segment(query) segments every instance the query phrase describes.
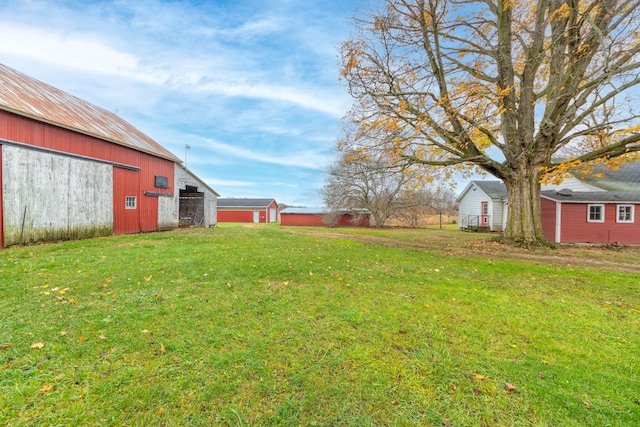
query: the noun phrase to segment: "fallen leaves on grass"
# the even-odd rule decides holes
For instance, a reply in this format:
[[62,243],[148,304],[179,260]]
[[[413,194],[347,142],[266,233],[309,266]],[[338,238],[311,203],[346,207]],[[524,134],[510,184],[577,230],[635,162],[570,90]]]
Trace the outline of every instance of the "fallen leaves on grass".
[[44,348],[45,344],[42,342],[38,342],[31,344],[30,348],[35,349],[40,349]]
[[480,380],[484,380],[485,378],[485,376],[481,374],[476,373],[475,376],[476,379]]
[[586,408],[589,409],[591,408],[591,406],[590,402],[589,402],[585,400],[584,402],[583,402]]
[[505,385],[505,389],[510,392],[512,392],[516,390],[517,388],[516,386],[510,383],[506,382]]
[[0,347],[1,349],[5,349],[11,347],[12,345],[12,343],[7,343],[0,345]]
[[161,342],[160,347],[160,353],[162,354],[166,354],[166,350],[163,344]]
[[42,392],[49,392],[53,390],[54,388],[54,386],[50,384],[45,384],[41,389]]

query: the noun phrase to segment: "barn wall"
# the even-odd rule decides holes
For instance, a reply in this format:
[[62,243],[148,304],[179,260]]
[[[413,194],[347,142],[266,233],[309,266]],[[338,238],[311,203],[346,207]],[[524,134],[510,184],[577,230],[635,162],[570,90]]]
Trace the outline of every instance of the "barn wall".
[[[173,161],[164,159],[121,145],[28,118],[0,110],[0,138],[8,140],[50,149],[118,163],[136,166],[150,171],[141,183],[150,187],[149,191],[154,188],[154,175],[170,176],[169,183],[173,183]],[[171,194],[172,188],[167,189],[156,189],[157,192]]]
[[108,235],[112,233],[113,217],[112,201],[113,187],[113,167],[109,165],[5,145],[2,150],[2,178],[4,241],[5,246],[20,243],[21,232],[23,243],[83,238]]
[[169,199],[163,198],[160,199],[159,225],[167,229],[166,225],[171,225],[171,229],[177,227],[179,222],[179,202],[180,190],[185,190],[187,185],[192,187],[196,187],[198,191],[204,193],[204,217],[200,226],[207,227],[212,227],[216,225],[217,221],[217,196],[206,187],[189,172],[184,168],[176,164],[174,173],[175,179],[173,198]]
[[288,226],[325,226],[322,214],[294,214],[280,213],[281,225]]
[[177,187],[176,186],[176,191],[172,197],[158,197],[158,229],[163,230],[167,230],[177,228],[179,224],[178,220],[179,194]]
[[541,219],[543,231],[547,239],[551,242],[556,242],[556,208],[557,210],[556,202],[545,198],[541,198]]
[[[141,202],[140,181],[140,176],[139,171],[120,168],[113,168],[113,183],[114,187],[113,196],[114,226],[114,234],[118,235],[125,234],[131,234],[141,232],[139,213]],[[127,209],[126,204],[126,197],[136,197],[137,205],[135,209]]]
[[342,214],[338,220],[337,226],[342,227],[369,227],[371,219],[369,215],[362,215],[346,214]]
[[616,223],[617,204],[613,203],[609,203],[605,204],[605,221],[601,223],[587,222],[587,203],[562,203],[561,216],[562,229],[561,232],[561,243],[586,243],[609,244],[617,243],[624,244],[640,244],[640,228],[638,225],[640,210],[640,205],[635,204],[635,223]]
[[3,173],[3,149],[4,149],[2,144],[0,144],[0,247],[4,247],[4,218],[3,207],[4,203],[3,196],[3,181],[2,177]]
[[[217,218],[219,222],[253,222],[253,210],[224,210],[218,209]],[[262,209],[260,212],[260,216],[264,219],[265,213]]]

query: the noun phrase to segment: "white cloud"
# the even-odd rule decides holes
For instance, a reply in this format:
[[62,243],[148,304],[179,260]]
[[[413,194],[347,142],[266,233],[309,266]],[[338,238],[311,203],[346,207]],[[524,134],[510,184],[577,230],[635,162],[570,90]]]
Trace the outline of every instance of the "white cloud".
[[58,31],[42,28],[38,28],[4,22],[0,27],[0,39],[5,40],[0,46],[0,54],[26,58],[84,72],[115,76],[147,83],[161,84],[169,77],[166,73],[156,70],[142,69],[139,59],[135,55],[115,49],[99,37],[89,34]]
[[240,159],[257,161],[260,162],[280,165],[298,167],[310,169],[319,169],[330,160],[328,156],[309,150],[305,151],[292,151],[291,153],[280,155],[264,153],[244,148],[223,143],[210,139],[206,139],[206,142],[209,147],[219,152],[229,154]]
[[233,187],[252,187],[257,186],[255,182],[232,180],[215,179],[209,178],[201,178],[209,185],[215,189],[216,186]]

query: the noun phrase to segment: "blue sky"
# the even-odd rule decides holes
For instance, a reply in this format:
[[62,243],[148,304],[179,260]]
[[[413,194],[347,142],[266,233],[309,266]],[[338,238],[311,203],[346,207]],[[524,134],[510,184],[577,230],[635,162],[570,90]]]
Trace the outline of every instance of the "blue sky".
[[224,197],[271,197],[288,204],[311,206],[323,205],[318,190],[323,186],[323,168],[335,157],[335,146],[341,132],[341,119],[352,103],[344,83],[339,80],[339,44],[348,38],[351,30],[349,20],[356,10],[368,8],[368,0],[187,0],[183,1],[59,0],[3,0],[0,5],[0,62],[99,106],[115,112],[184,160],[186,144],[191,147],[187,154],[187,166]]

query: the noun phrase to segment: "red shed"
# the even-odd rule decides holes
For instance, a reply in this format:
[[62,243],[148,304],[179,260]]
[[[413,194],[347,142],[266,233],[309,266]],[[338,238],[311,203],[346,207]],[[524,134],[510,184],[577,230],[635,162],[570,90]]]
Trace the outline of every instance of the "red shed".
[[576,192],[566,189],[558,191],[543,191],[541,202],[543,231],[550,241],[558,243],[631,244],[640,244],[640,223],[635,217],[635,212],[640,204],[640,193],[600,191],[596,192]]
[[296,208],[292,207],[281,210],[281,225],[290,226],[323,226],[346,227],[370,227],[370,215],[369,211],[363,210],[347,210],[336,212],[330,212],[324,209],[310,208]]
[[4,246],[47,240],[61,240],[115,234],[133,233],[158,230],[159,221],[166,229],[168,224],[178,225],[177,209],[164,209],[159,213],[159,198],[174,199],[175,188],[174,171],[179,159],[159,144],[115,114],[0,64],[0,175],[3,179],[0,201],[0,241]]
[[278,221],[279,212],[279,207],[275,200],[266,198],[262,199],[258,198],[218,198],[217,201],[218,216],[217,217],[219,222],[237,222],[270,223]]

